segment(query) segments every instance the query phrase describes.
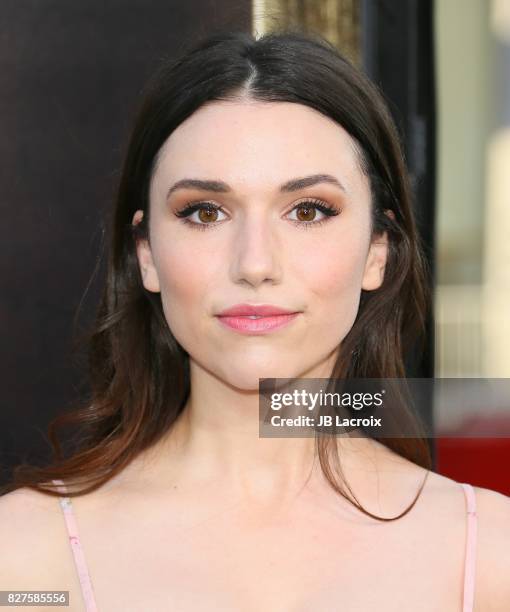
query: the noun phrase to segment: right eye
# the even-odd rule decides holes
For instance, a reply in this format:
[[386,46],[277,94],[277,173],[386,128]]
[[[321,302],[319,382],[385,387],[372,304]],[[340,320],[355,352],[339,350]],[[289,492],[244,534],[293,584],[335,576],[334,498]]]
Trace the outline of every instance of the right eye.
[[[177,217],[181,218],[183,222],[198,229],[205,229],[209,226],[215,225],[218,221],[217,216],[219,212],[223,212],[220,207],[209,202],[199,202],[197,203],[189,203],[181,210],[175,213]],[[198,221],[191,221],[191,216],[196,213],[198,213]]]

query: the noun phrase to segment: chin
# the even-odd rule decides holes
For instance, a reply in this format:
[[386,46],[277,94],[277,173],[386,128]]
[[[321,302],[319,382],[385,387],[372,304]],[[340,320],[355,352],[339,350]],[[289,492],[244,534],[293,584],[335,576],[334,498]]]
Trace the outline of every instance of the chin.
[[281,364],[276,367],[272,366],[270,368],[267,364],[258,366],[254,364],[250,366],[245,362],[241,366],[233,367],[223,374],[222,378],[230,385],[242,391],[259,391],[259,379],[277,378],[282,379],[291,379],[299,377],[300,368],[291,368],[287,365]]

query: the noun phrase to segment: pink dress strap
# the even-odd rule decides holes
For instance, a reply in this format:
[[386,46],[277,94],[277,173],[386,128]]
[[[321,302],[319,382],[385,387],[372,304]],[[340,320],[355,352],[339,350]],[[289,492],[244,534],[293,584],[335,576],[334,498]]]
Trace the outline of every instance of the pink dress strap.
[[477,524],[476,499],[472,485],[465,483],[461,483],[466,497],[467,513],[467,525],[466,548],[464,575],[463,606],[463,612],[472,612],[474,608],[475,574],[476,562]]
[[60,505],[62,509],[68,533],[75,564],[80,582],[82,594],[87,612],[98,612],[96,604],[93,590],[83,550],[80,542],[77,523],[72,507],[71,500],[67,495],[67,490],[63,481],[54,479],[53,482],[64,496],[59,498]]

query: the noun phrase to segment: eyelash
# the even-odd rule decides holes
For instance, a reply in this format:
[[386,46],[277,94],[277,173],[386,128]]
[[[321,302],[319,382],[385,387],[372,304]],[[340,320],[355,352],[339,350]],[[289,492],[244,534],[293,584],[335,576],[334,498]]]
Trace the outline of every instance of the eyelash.
[[[291,222],[301,229],[308,229],[319,226],[328,221],[330,217],[340,214],[340,210],[328,205],[321,200],[312,199],[308,199],[297,204],[290,212],[300,208],[308,208],[313,207],[327,216],[322,219],[317,221],[302,222],[292,219]],[[181,210],[174,213],[184,223],[196,229],[203,230],[209,229],[222,222],[202,223],[197,223],[189,220],[188,217],[197,211],[203,209],[211,211],[217,211],[224,212],[221,207],[209,202],[204,201],[195,203],[191,202],[184,206]]]

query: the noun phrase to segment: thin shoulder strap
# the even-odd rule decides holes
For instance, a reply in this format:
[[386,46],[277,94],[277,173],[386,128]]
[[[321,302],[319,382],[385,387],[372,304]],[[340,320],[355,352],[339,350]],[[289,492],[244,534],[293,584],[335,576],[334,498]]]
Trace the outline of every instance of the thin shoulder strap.
[[97,612],[97,608],[90,578],[84,554],[81,545],[79,537],[78,528],[70,499],[67,495],[67,490],[63,481],[54,479],[53,482],[64,496],[59,498],[60,505],[62,509],[68,533],[75,564],[76,567],[87,612]]
[[467,508],[467,526],[466,549],[464,575],[463,608],[463,612],[472,612],[474,605],[475,575],[476,559],[477,527],[476,498],[472,485],[465,483],[461,483],[465,493]]

